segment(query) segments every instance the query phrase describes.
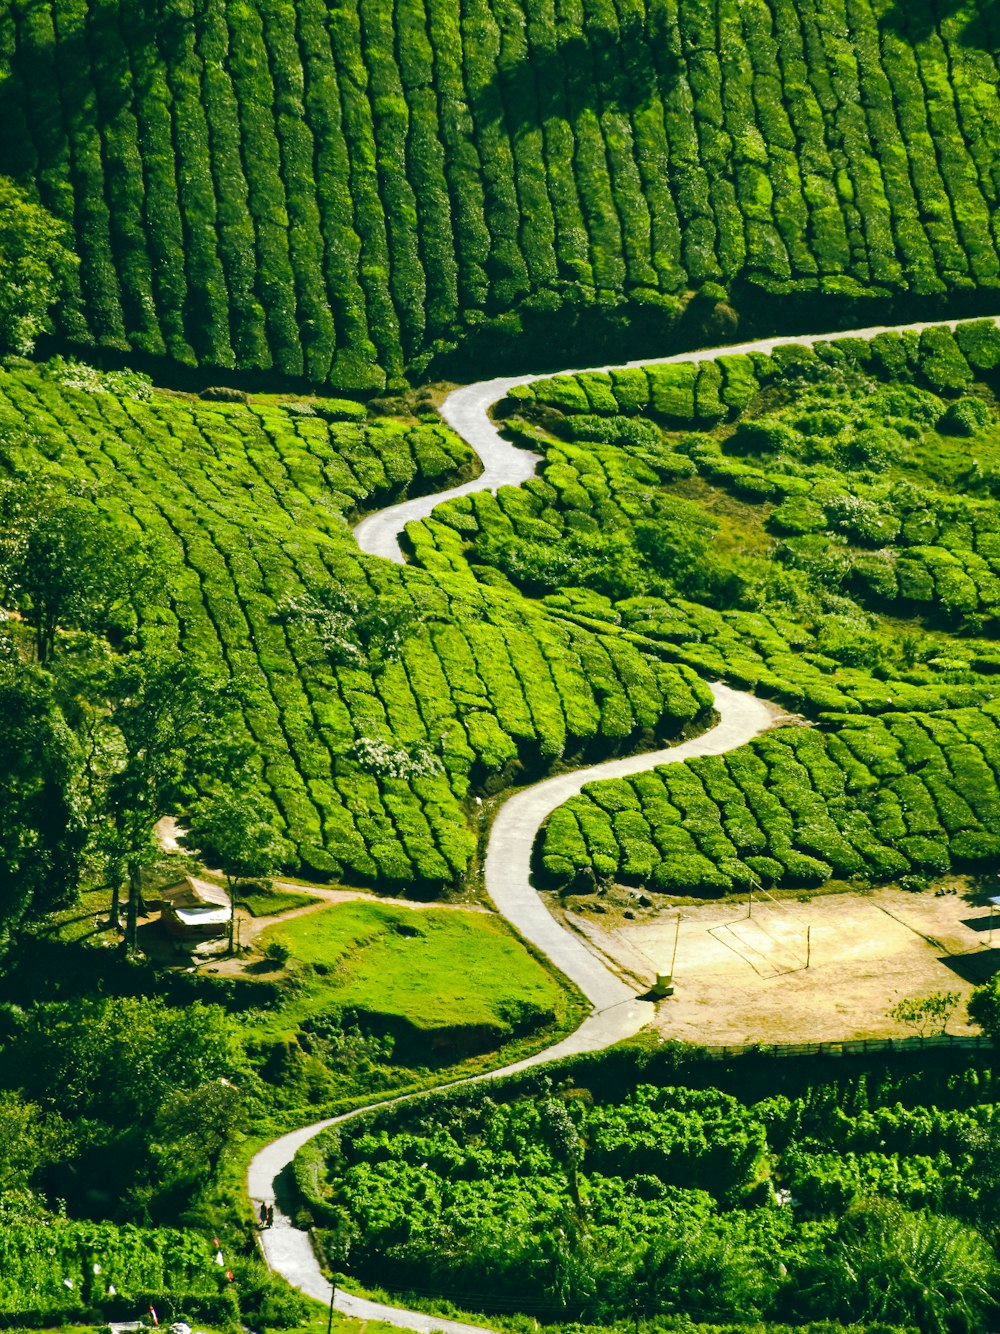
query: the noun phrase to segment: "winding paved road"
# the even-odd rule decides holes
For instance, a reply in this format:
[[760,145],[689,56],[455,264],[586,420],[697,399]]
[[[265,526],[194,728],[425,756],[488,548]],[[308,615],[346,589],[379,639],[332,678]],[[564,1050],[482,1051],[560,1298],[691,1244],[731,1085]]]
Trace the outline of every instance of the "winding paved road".
[[[532,476],[541,456],[517,447],[504,439],[489,417],[489,409],[505,397],[511,388],[553,377],[553,372],[496,378],[463,386],[450,393],[439,408],[443,418],[472,448],[483,463],[483,472],[476,479],[448,490],[402,502],[370,514],[358,523],[353,531],[361,551],[400,563],[404,560],[399,541],[407,523],[428,517],[435,508],[446,500],[481,490],[495,491],[505,485],[520,485]],[[774,337],[604,366],[561,371],[560,375],[573,376],[585,370],[597,372],[685,362],[702,362],[724,356],[752,352],[770,353],[776,346],[794,344],[812,345],[845,337],[868,341],[883,332],[919,332],[937,323],[953,329],[959,324],[970,321],[953,320],[779,337]]]
[[[671,748],[610,761],[544,780],[513,795],[501,806],[491,830],[486,857],[486,888],[500,913],[578,987],[594,1008],[578,1029],[554,1046],[516,1063],[474,1078],[492,1079],[563,1057],[601,1049],[633,1035],[653,1017],[654,1005],[637,998],[632,989],[552,917],[531,886],[529,875],[531,851],[539,828],[548,815],[592,780],[635,774],[659,765],[734,750],[774,724],[774,713],[758,698],[717,683],[711,687],[720,721],[710,731]],[[550,377],[546,374],[493,379],[457,389],[442,403],[441,415],[481,458],[484,472],[473,482],[372,513],[353,530],[361,550],[401,563],[403,559],[399,538],[407,522],[427,517],[444,500],[476,491],[520,484],[532,476],[540,457],[506,442],[488,417],[489,408],[515,386]],[[308,1295],[328,1304],[334,1291],[320,1269],[309,1238],[276,1205],[274,1227],[259,1234],[267,1264]],[[323,1129],[360,1114],[361,1110],[308,1125],[271,1142],[251,1160],[247,1188],[254,1204],[273,1201],[298,1149]],[[386,1322],[424,1334],[493,1334],[484,1328],[374,1302],[337,1291],[334,1305],[347,1316]],[[807,344],[847,337],[867,340],[890,329],[881,326],[860,330],[768,339],[626,363],[628,367],[708,359],[750,351],[768,352],[780,344]],[[894,331],[921,331],[929,324],[894,325]],[[961,321],[940,321],[952,328]]]

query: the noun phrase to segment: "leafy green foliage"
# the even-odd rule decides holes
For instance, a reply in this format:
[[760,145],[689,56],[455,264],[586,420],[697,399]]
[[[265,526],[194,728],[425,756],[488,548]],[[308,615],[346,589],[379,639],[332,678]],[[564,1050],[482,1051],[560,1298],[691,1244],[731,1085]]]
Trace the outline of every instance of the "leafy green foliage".
[[49,312],[63,292],[64,284],[74,276],[78,260],[71,247],[72,234],[69,226],[61,222],[10,180],[0,176],[0,353],[30,354],[39,335],[51,329]]
[[[230,897],[229,950],[233,950],[236,918],[235,883],[238,879],[264,877],[279,870],[291,851],[272,823],[261,815],[259,808],[260,794],[235,782],[196,807],[184,841],[189,846],[198,848],[203,860],[219,867],[226,879]],[[239,775],[225,774],[230,781]]]
[[135,629],[135,611],[149,602],[152,589],[152,560],[133,533],[85,500],[69,499],[33,511],[25,504],[20,505],[15,527],[5,535],[5,556],[0,581],[7,603],[33,628],[37,661],[44,665],[56,651],[57,631],[76,629],[120,638]]
[[994,1302],[997,1263],[991,1248],[980,1234],[952,1218],[909,1213],[897,1203],[880,1201],[855,1207],[840,1221],[827,1254],[806,1268],[801,1277],[805,1310],[815,1310],[818,1299],[826,1303],[827,1313],[846,1321],[912,1321],[919,1329],[942,1334],[957,1328],[982,1329]]
[[962,993],[952,992],[937,992],[921,998],[907,998],[895,1004],[889,1012],[889,1017],[909,1027],[914,1028],[921,1036],[944,1033],[949,1019],[957,1007]]
[[[756,882],[809,887],[835,877],[883,881],[912,872],[931,875],[986,866],[998,850],[993,633],[1000,590],[1000,516],[992,483],[1000,444],[988,384],[977,385],[975,416],[984,423],[975,456],[943,429],[942,357],[964,385],[992,359],[1000,334],[987,322],[971,322],[928,338],[894,334],[775,349],[774,357],[720,357],[714,364],[730,422],[682,435],[670,426],[707,424],[696,393],[679,401],[706,369],[682,363],[540,381],[515,391],[507,419],[511,429],[545,451],[545,470],[516,494],[448,503],[410,537],[428,569],[484,565],[544,598],[547,607],[573,624],[608,628],[670,658],[777,699],[820,722],[822,730],[784,730],[741,751],[591,788],[552,815],[535,858],[543,883],[562,887],[593,871],[672,893],[719,893]],[[923,624],[903,626],[897,618],[916,614]]]
[[[8,1315],[81,1314],[107,1306],[117,1310],[116,1295],[126,1304],[169,1294],[178,1303],[199,1309],[199,1298],[220,1296],[225,1280],[224,1272],[213,1264],[214,1253],[207,1238],[175,1229],[153,1229],[54,1219],[0,1228],[0,1310]],[[208,1310],[222,1312],[222,1303]]]
[[[237,1139],[255,1102],[257,1084],[248,1064],[241,1027],[219,1006],[199,1003],[177,1008],[144,996],[40,1004],[27,1013],[16,1008],[5,1011],[0,1056],[0,1087],[21,1090],[27,1102],[18,1114],[28,1133],[22,1170],[32,1186],[43,1189],[51,1201],[61,1197],[59,1180],[72,1176],[76,1209],[97,1208],[124,1218],[157,1216],[176,1219],[197,1195],[208,1167],[214,1167],[226,1145]],[[32,1155],[31,1142],[41,1134],[46,1152]]]
[[[966,10],[948,11],[933,33],[884,21],[885,4],[840,1],[818,16],[804,3],[637,5],[622,13],[596,0],[559,16],[536,0],[520,0],[508,13],[479,2],[471,13],[407,0],[391,16],[370,0],[353,0],[333,14],[318,0],[237,8],[178,0],[120,15],[115,4],[49,0],[24,14],[11,10],[0,31],[5,127],[0,169],[33,183],[46,206],[73,228],[81,262],[59,311],[59,328],[76,341],[169,356],[181,364],[275,372],[352,392],[376,391],[465,340],[471,360],[551,356],[558,346],[601,359],[669,337],[682,310],[698,336],[730,332],[733,306],[752,315],[778,304],[800,320],[822,308],[864,324],[867,306],[888,295],[904,301],[996,291],[1000,267],[994,235],[996,152],[991,109],[977,93],[989,76],[993,39],[987,22],[969,40]],[[664,376],[658,393],[664,414],[720,416],[735,390],[708,373]],[[960,393],[964,373],[937,334],[926,347],[940,389]],[[44,252],[31,235],[22,254]],[[33,207],[14,195],[18,215]]]
[[[212,676],[198,657],[153,649],[108,662],[89,685],[102,716],[97,731],[106,733],[97,805],[104,823],[99,839],[115,892],[126,875],[129,887],[126,945],[130,951],[135,946],[142,871],[156,855],[155,826],[164,814],[192,798],[199,784],[224,775],[237,785],[249,756],[246,743],[230,739],[227,723],[235,702],[227,685]],[[226,859],[240,874],[241,854],[237,846],[242,836],[247,863],[255,866],[254,852],[269,863],[279,857],[270,825],[258,823],[257,828],[236,825],[241,816],[227,805],[228,823],[222,811],[216,811],[215,836],[225,843]],[[117,897],[111,914],[116,921]]]
[[[636,1085],[621,1068],[601,1076],[600,1058],[589,1072],[607,1092],[595,1097],[585,1069],[555,1097],[545,1087],[528,1097],[471,1091],[345,1124],[303,1151],[296,1163],[297,1179],[332,1246],[348,1244],[351,1267],[369,1282],[457,1295],[488,1310],[519,1310],[541,1317],[605,1322],[639,1314],[724,1320],[825,1319],[916,1324],[918,1328],[985,1330],[995,1308],[996,1259],[983,1233],[996,1215],[988,1167],[993,1118],[990,1072],[967,1072],[937,1083],[941,1107],[928,1105],[934,1079],[857,1076],[795,1094],[736,1095],[710,1087]],[[714,1068],[691,1066],[695,1079],[711,1081]],[[792,1203],[779,1208],[775,1188],[792,1195]],[[746,1083],[742,1067],[729,1073],[737,1088]],[[759,1073],[762,1085],[775,1078],[770,1068]]]
[[72,901],[78,883],[86,835],[82,817],[80,786],[82,759],[79,743],[68,727],[53,690],[51,679],[16,662],[0,662],[0,823],[4,831],[0,846],[0,946],[5,948],[18,927]]
[[969,1000],[969,1015],[973,1022],[979,1025],[995,1042],[1000,1034],[1000,979],[994,977],[991,981],[976,989]]
[[[11,471],[25,488],[41,473],[54,493],[69,492],[74,507],[90,507],[95,525],[123,526],[157,548],[164,605],[148,610],[140,631],[151,652],[175,645],[213,681],[229,681],[237,715],[223,728],[202,728],[206,745],[224,734],[239,748],[256,750],[248,775],[298,865],[319,873],[434,892],[465,875],[478,837],[467,801],[587,748],[605,754],[649,736],[670,736],[704,712],[710,696],[693,671],[664,663],[613,635],[568,625],[510,590],[450,577],[368,560],[357,551],[343,517],[469,473],[470,454],[444,427],[388,420],[343,423],[269,404],[201,403],[163,394],[85,393],[42,373],[0,373],[0,429]],[[172,784],[170,803],[192,803],[195,765],[186,783]]]

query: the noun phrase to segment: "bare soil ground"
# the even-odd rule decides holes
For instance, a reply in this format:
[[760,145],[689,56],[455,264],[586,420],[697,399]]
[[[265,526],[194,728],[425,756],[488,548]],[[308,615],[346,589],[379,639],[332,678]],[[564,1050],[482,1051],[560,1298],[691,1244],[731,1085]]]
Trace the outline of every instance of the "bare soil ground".
[[561,916],[622,975],[645,990],[658,972],[669,972],[676,931],[678,938],[673,995],[658,1005],[657,1025],[664,1036],[710,1044],[761,1042],[808,1042],[911,1035],[886,1015],[895,1002],[940,991],[960,992],[962,999],[947,1030],[957,1034],[976,1031],[965,1022],[965,1001],[972,988],[1000,971],[1000,910],[991,938],[988,907],[975,904],[961,893],[910,893],[890,887],[862,893],[846,892],[756,901],[749,919],[746,900],[662,906],[623,917],[620,904],[579,903]]

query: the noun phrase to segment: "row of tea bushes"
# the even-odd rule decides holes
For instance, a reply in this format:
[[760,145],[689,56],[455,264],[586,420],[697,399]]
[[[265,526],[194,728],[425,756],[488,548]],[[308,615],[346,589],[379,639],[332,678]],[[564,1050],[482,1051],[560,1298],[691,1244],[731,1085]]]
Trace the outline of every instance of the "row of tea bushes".
[[[329,8],[319,0],[165,0],[151,12],[102,0],[15,0],[0,17],[0,55],[7,121],[0,170],[36,186],[43,203],[74,226],[82,263],[60,312],[61,329],[75,340],[171,357],[180,363],[282,373],[358,392],[375,391],[486,323],[516,346],[519,314],[567,327],[593,306],[644,311],[661,335],[690,289],[757,305],[770,294],[864,306],[866,297],[982,292],[998,284],[996,143],[991,111],[976,92],[993,78],[993,58],[953,14],[925,33],[884,21],[884,0],[837,0],[819,9],[809,0],[685,0],[669,10],[641,2],[623,13],[607,0],[591,0],[559,15],[542,0],[521,0],[507,13],[478,0],[466,10],[450,0],[403,0],[390,12],[369,0]],[[741,390],[707,376],[698,388],[667,375],[658,384],[659,411],[713,413]]]
[[849,367],[883,380],[901,383],[914,382],[944,396],[955,396],[1000,365],[1000,329],[992,319],[959,323],[953,331],[945,325],[934,325],[919,333],[890,331],[877,334],[869,340],[835,338],[810,345],[790,343],[776,347],[773,352],[725,355],[700,363],[686,361],[546,378],[509,390],[509,400],[515,405],[537,402],[570,414],[625,415],[646,414],[668,424],[710,425],[739,414],[765,387],[800,376],[818,378],[826,367]]
[[191,1231],[52,1218],[0,1226],[0,1314],[7,1320],[29,1317],[36,1320],[48,1313],[53,1320],[92,1318],[95,1311],[128,1309],[130,1305],[167,1299],[170,1310],[203,1310],[206,1318],[225,1319],[226,1307],[219,1297],[226,1284],[226,1270],[215,1263],[216,1248],[207,1239]]
[[[346,527],[344,514],[449,482],[470,472],[470,454],[443,426],[392,421],[329,422],[316,413],[340,414],[330,406],[200,403],[158,393],[146,398],[82,392],[50,376],[20,370],[0,376],[0,420],[8,469],[30,485],[39,475],[89,497],[158,546],[170,600],[156,613],[160,634],[204,658],[238,683],[247,733],[258,746],[261,786],[283,821],[304,868],[430,890],[461,878],[476,847],[470,798],[577,752],[598,755],[673,734],[705,713],[711,696],[692,670],[664,663],[618,637],[565,623],[514,593],[428,575],[360,555]],[[384,607],[403,616],[408,630],[397,655],[376,664],[355,651],[339,658],[295,611],[346,595],[359,607]]]
[[799,728],[781,729],[725,756],[702,758],[627,779],[593,783],[551,816],[535,852],[542,882],[553,887],[573,884],[588,870],[667,893],[718,893],[760,882],[787,887],[816,886],[833,877],[884,880],[911,873],[926,875],[988,867],[1000,852],[1000,796],[996,776],[1000,762],[1000,703],[928,714],[894,713],[862,721],[844,717],[835,733]]

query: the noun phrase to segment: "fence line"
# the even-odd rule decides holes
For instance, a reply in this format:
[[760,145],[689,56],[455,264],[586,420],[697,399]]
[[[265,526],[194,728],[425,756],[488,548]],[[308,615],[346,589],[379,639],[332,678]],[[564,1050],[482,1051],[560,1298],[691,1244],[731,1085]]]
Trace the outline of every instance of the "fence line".
[[990,1038],[982,1035],[961,1035],[939,1034],[931,1036],[914,1036],[905,1038],[863,1039],[808,1043],[762,1043],[707,1045],[699,1048],[710,1059],[721,1060],[744,1055],[760,1055],[778,1057],[813,1056],[840,1056],[875,1053],[881,1051],[904,1052],[949,1048],[978,1050],[993,1048],[994,1044]]

